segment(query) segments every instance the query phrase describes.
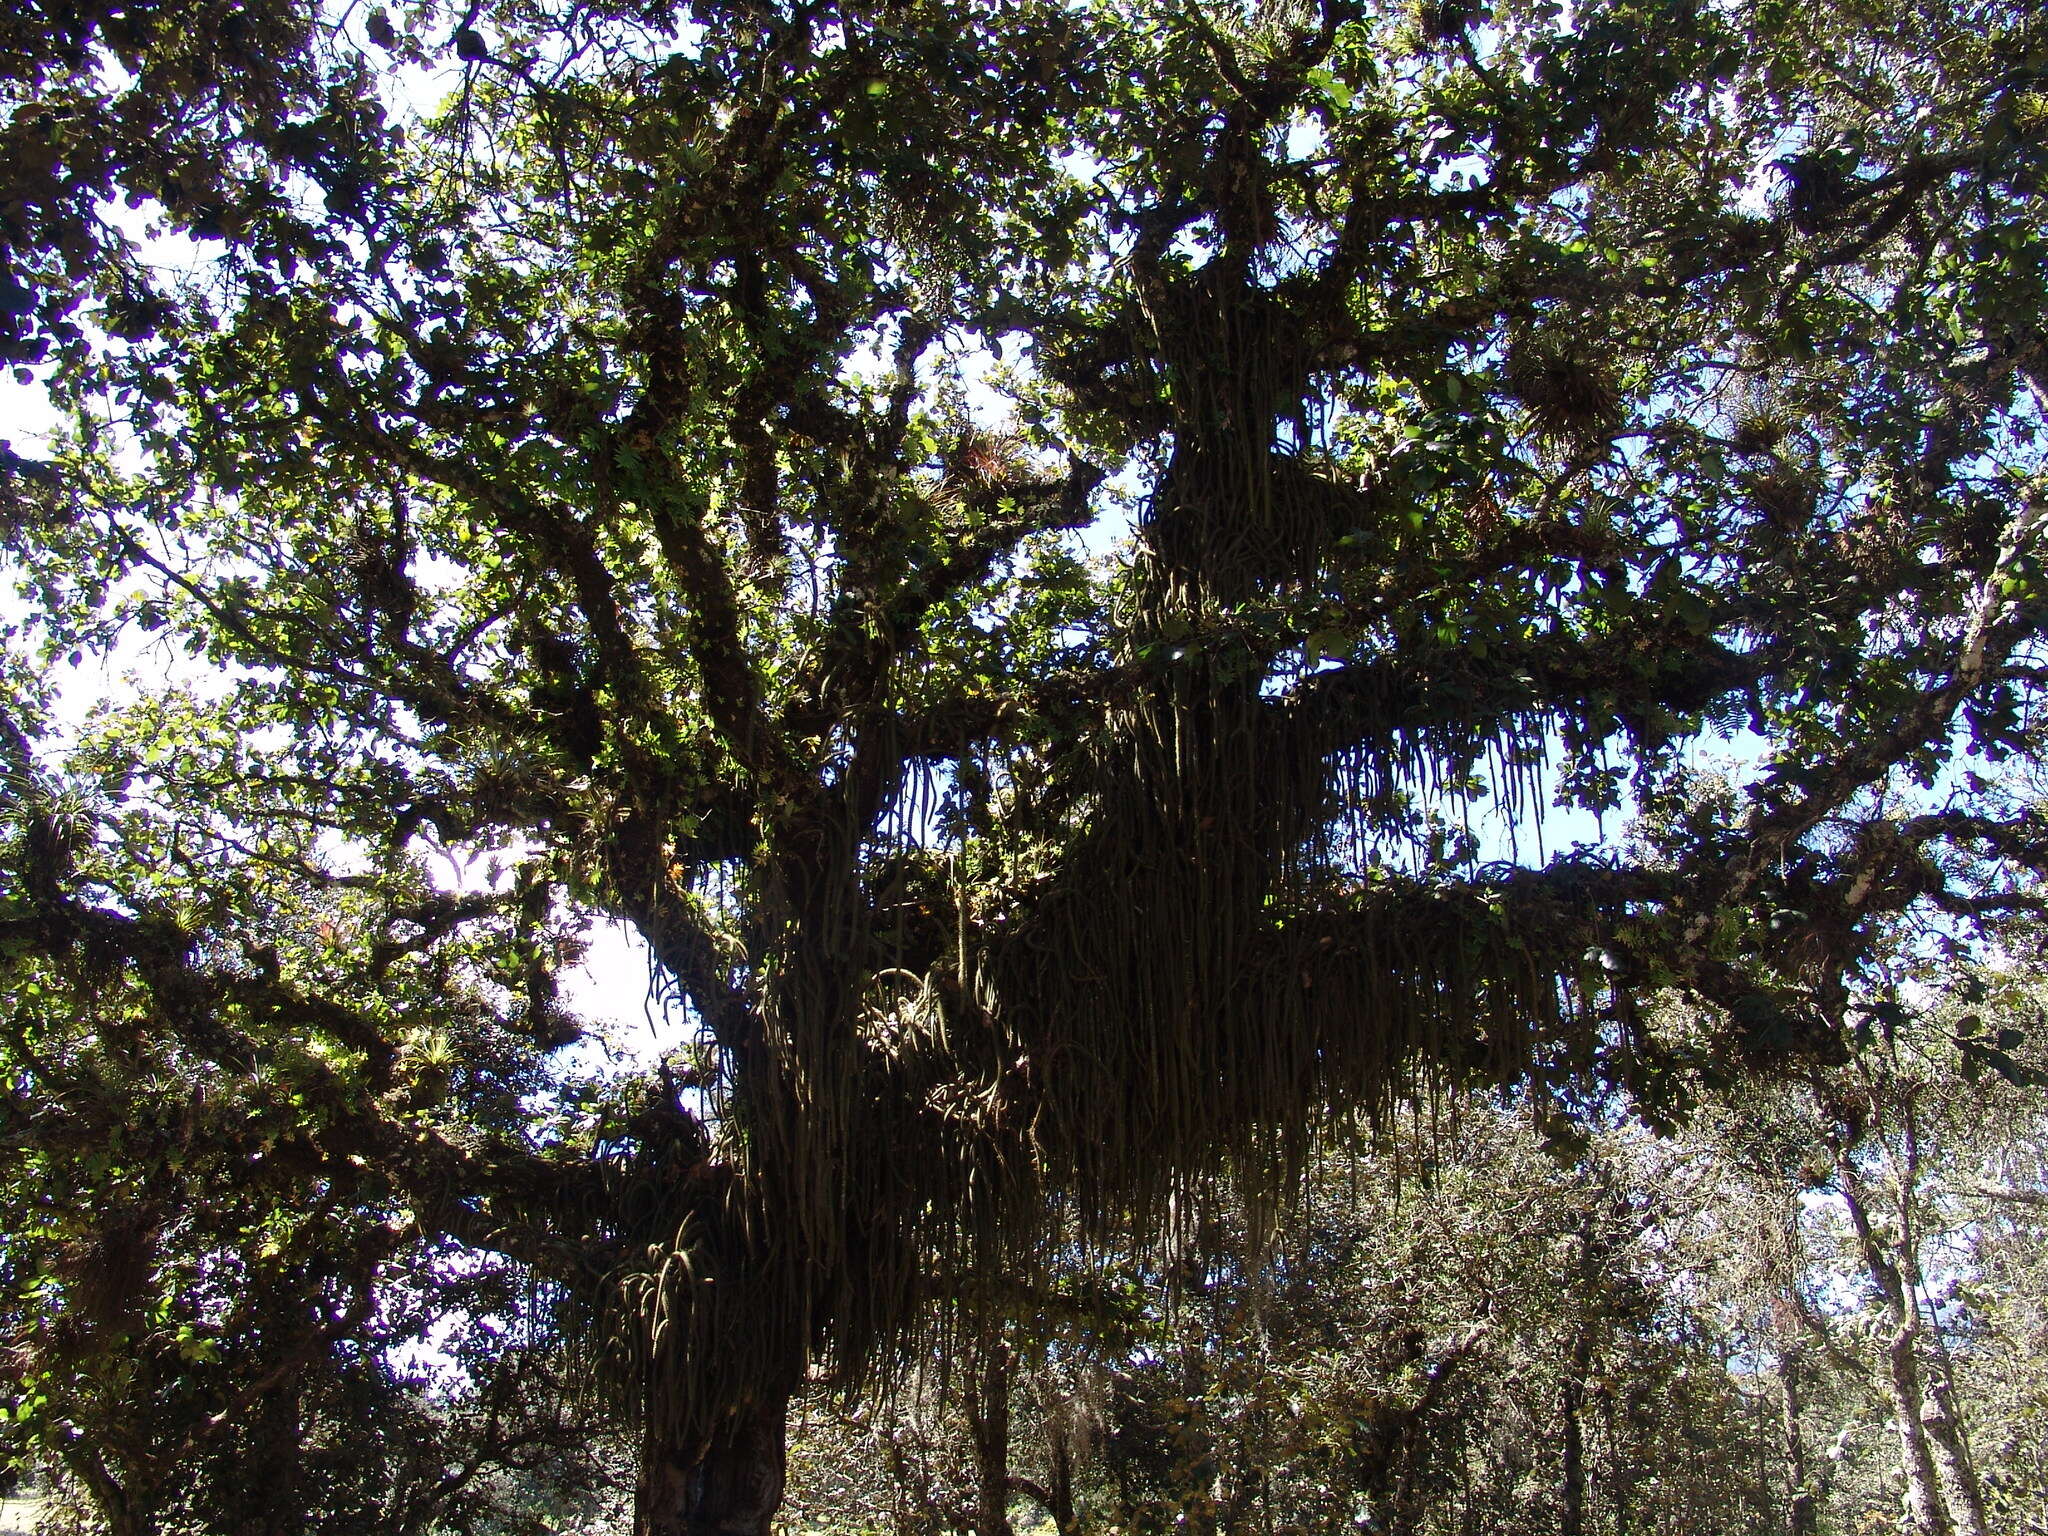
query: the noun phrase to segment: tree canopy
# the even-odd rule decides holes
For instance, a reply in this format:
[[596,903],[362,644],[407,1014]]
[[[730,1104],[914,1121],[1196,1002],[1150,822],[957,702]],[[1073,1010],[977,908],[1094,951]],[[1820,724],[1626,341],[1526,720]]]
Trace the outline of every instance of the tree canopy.
[[[137,1531],[181,1444],[221,1438],[275,1384],[370,1391],[419,1314],[522,1320],[476,1343],[476,1372],[542,1370],[636,1426],[643,1532],[759,1531],[779,1500],[784,1405],[806,1378],[877,1387],[1047,1265],[1168,1241],[1222,1201],[1280,1221],[1313,1154],[1440,1087],[1490,1083],[1526,1097],[1559,1146],[1620,1100],[1670,1126],[1704,1085],[1836,1060],[1886,1018],[1864,980],[1881,943],[1963,952],[2039,907],[2045,826],[2024,778],[2041,743],[2048,42],[2028,5],[1843,0],[1556,4],[496,3],[369,10],[168,2],[23,10],[1,26],[0,341],[68,413],[63,434],[0,460],[11,618],[4,674],[7,1318],[25,1374],[16,1419],[83,1466],[109,1522]],[[594,1073],[558,981],[597,918],[629,925],[696,1045],[640,1073]],[[83,714],[66,679],[88,654],[143,659],[153,683]],[[1553,806],[1632,818],[1628,842],[1544,849]],[[2018,1079],[2012,1041],[1982,1034],[1967,1059]],[[494,863],[466,887],[435,875],[438,849]],[[1661,1029],[1674,996],[1715,1027]]]

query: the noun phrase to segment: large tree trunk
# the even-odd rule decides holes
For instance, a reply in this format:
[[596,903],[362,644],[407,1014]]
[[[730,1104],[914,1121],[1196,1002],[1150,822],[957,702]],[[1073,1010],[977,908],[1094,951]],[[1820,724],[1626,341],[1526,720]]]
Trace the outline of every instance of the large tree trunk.
[[1062,1430],[1052,1436],[1049,1447],[1049,1493],[1044,1502],[1055,1523],[1057,1536],[1078,1536],[1079,1526],[1076,1516],[1074,1451],[1071,1442]]
[[980,1341],[969,1386],[967,1414],[977,1471],[978,1489],[975,1536],[1013,1536],[1007,1512],[1011,1489],[1009,1462],[1011,1422],[1010,1401],[1010,1355],[999,1323]]
[[788,1398],[782,1395],[737,1411],[696,1453],[656,1443],[651,1435],[644,1446],[637,1495],[636,1536],[769,1536],[771,1523],[782,1501],[785,1475]]
[[148,1536],[151,1523],[144,1517],[130,1491],[108,1468],[91,1440],[82,1436],[74,1440],[62,1452],[66,1464],[85,1486],[104,1523],[109,1536]]
[[[1983,1488],[1955,1400],[1953,1361],[1938,1320],[1927,1330],[1931,1361],[1925,1374],[1926,1396],[1920,1415],[1933,1451],[1939,1483],[1958,1536],[1985,1536],[1987,1525]],[[1916,1293],[1919,1283],[1917,1265],[1913,1274]]]
[[1038,1417],[1045,1443],[1047,1476],[1043,1487],[1012,1475],[1012,1486],[1036,1499],[1053,1519],[1058,1536],[1078,1536],[1075,1484],[1077,1465],[1085,1452],[1081,1412],[1078,1401],[1059,1395],[1048,1375],[1040,1378]]
[[[1889,1333],[1885,1343],[1882,1382],[1899,1444],[1906,1516],[1914,1536],[1952,1536],[1953,1529],[1938,1487],[1932,1451],[1921,1413],[1925,1401],[1919,1359],[1920,1320],[1917,1300],[1910,1287],[1910,1275],[1886,1249],[1870,1219],[1861,1186],[1846,1158],[1839,1164],[1843,1200],[1867,1271],[1884,1306]],[[1902,1234],[1894,1249],[1910,1263],[1910,1241]]]
[[1950,1536],[1952,1528],[1939,1494],[1930,1446],[1919,1412],[1921,1391],[1916,1350],[1917,1318],[1894,1322],[1894,1329],[1886,1345],[1886,1385],[1900,1447],[1907,1513],[1916,1536]]
[[1987,1529],[1982,1487],[1953,1405],[1953,1395],[1944,1377],[1931,1376],[1920,1416],[1932,1450],[1938,1479],[1957,1536],[1984,1536]]

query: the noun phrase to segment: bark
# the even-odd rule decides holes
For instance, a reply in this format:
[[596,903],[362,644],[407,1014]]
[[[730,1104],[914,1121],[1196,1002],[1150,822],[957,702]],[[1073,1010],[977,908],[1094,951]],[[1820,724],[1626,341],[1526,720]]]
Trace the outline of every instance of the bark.
[[1808,1457],[1801,1418],[1804,1357],[1800,1344],[1788,1340],[1779,1349],[1777,1374],[1781,1395],[1781,1421],[1787,1485],[1786,1527],[1790,1536],[1814,1536],[1816,1525],[1815,1498],[1809,1483]]
[[1559,1536],[1584,1536],[1587,1481],[1585,1463],[1583,1417],[1586,1378],[1592,1360],[1592,1337],[1590,1327],[1582,1325],[1574,1336],[1561,1393],[1563,1447]]
[[[1433,1360],[1424,1374],[1422,1391],[1405,1407],[1395,1408],[1383,1401],[1377,1407],[1372,1428],[1360,1435],[1353,1448],[1353,1477],[1370,1504],[1372,1529],[1394,1536],[1407,1536],[1419,1527],[1428,1503],[1425,1476],[1430,1467],[1429,1430],[1437,1419],[1447,1387],[1463,1361],[1492,1333],[1491,1323],[1476,1323]],[[1422,1342],[1417,1338],[1404,1364],[1412,1364],[1423,1358]]]
[[967,1418],[976,1464],[978,1489],[975,1536],[1013,1536],[1007,1513],[1011,1486],[1009,1455],[1011,1425],[1009,1351],[999,1327],[981,1342],[970,1387]]
[[1078,1536],[1079,1524],[1076,1517],[1074,1463],[1072,1448],[1066,1437],[1062,1435],[1055,1438],[1050,1457],[1050,1484],[1046,1506],[1055,1523],[1058,1536]]
[[1930,1377],[1927,1395],[1920,1412],[1921,1423],[1933,1453],[1937,1479],[1957,1536],[1984,1536],[1987,1528],[1982,1488],[1945,1380]]
[[[1047,1483],[1042,1489],[1036,1483],[1020,1490],[1028,1492],[1042,1504],[1055,1523],[1057,1536],[1078,1536],[1079,1524],[1076,1516],[1075,1479],[1078,1431],[1073,1417],[1075,1410],[1072,1404],[1063,1404],[1058,1409],[1043,1409],[1040,1416],[1044,1432],[1047,1462]],[[1016,1488],[1020,1481],[1013,1477],[1012,1484]],[[1049,1392],[1040,1398],[1044,1404]]]
[[1463,1361],[1481,1346],[1492,1331],[1492,1324],[1483,1322],[1473,1325],[1430,1365],[1423,1390],[1409,1411],[1402,1435],[1405,1443],[1393,1505],[1389,1536],[1409,1536],[1420,1527],[1427,1506],[1423,1475],[1428,1464],[1427,1437],[1431,1422],[1435,1419],[1449,1383]]
[[1914,1531],[1922,1536],[1951,1536],[1952,1528],[1938,1490],[1929,1441],[1919,1415],[1921,1389],[1915,1343],[1917,1328],[1913,1320],[1896,1324],[1886,1347],[1886,1386],[1900,1447],[1906,1506]]
[[1954,1398],[1952,1359],[1937,1319],[1929,1334],[1931,1362],[1926,1375],[1927,1395],[1920,1415],[1935,1457],[1937,1477],[1952,1520],[1960,1536],[1984,1536],[1987,1526],[1983,1489]]
[[783,1395],[737,1410],[706,1443],[691,1449],[661,1445],[651,1435],[644,1445],[637,1497],[636,1536],[770,1536],[771,1523],[781,1503],[785,1481],[788,1398]]
[[[1919,1309],[1902,1270],[1887,1253],[1869,1218],[1860,1184],[1845,1158],[1840,1162],[1842,1195],[1865,1267],[1884,1307],[1889,1331],[1884,1350],[1883,1388],[1899,1444],[1906,1514],[1914,1536],[1953,1536],[1953,1528],[1939,1490],[1929,1438],[1920,1415],[1925,1401],[1918,1355]],[[1906,1250],[1910,1239],[1902,1235],[1899,1249]]]
[[[1174,1432],[1174,1491],[1180,1512],[1173,1528],[1177,1536],[1217,1536],[1222,1510],[1218,1495],[1221,1478],[1221,1451],[1203,1413],[1195,1412],[1180,1421]],[[1189,1404],[1200,1404],[1205,1400],[1211,1378],[1206,1348],[1198,1344],[1180,1350],[1181,1377],[1180,1392]]]
[[71,1471],[80,1479],[105,1523],[108,1536],[147,1536],[150,1526],[127,1488],[111,1473],[90,1441],[80,1437],[64,1450],[64,1458]]
[[1268,1498],[1267,1471],[1252,1463],[1251,1453],[1247,1452],[1241,1458],[1239,1469],[1233,1477],[1231,1494],[1223,1503],[1220,1519],[1223,1536],[1247,1536],[1257,1528],[1257,1514]]
[[1007,1481],[1010,1493],[1025,1495],[1041,1505],[1053,1521],[1058,1536],[1077,1536],[1079,1526],[1075,1520],[1070,1495],[1063,1503],[1057,1490],[1027,1476],[1012,1474]]

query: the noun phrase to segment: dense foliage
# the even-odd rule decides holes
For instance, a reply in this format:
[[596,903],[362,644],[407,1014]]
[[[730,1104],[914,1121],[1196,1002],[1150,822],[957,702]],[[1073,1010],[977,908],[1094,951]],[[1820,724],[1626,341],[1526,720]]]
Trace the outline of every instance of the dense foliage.
[[[23,9],[0,30],[4,346],[68,415],[48,449],[0,457],[11,618],[4,666],[5,1293],[16,1437],[65,1463],[115,1530],[160,1526],[208,1458],[283,1457],[295,1499],[354,1521],[373,1491],[425,1522],[593,1412],[630,1428],[643,1533],[761,1531],[780,1500],[787,1402],[809,1380],[857,1398],[993,1333],[1010,1287],[1191,1246],[1230,1211],[1260,1248],[1321,1158],[1430,1096],[1493,1085],[1568,1159],[1624,1104],[1653,1128],[1852,1062],[1912,1004],[1886,966],[1966,957],[2039,908],[2041,664],[2048,34],[2016,3],[1258,5],[425,3],[403,10],[174,3]],[[642,1070],[603,1071],[559,984],[597,916],[629,925],[695,1044]],[[2031,1083],[2015,1027],[1953,1027],[1957,1070]],[[1901,1424],[1921,1530],[1942,1531],[1941,1435]],[[1630,842],[1547,855],[1552,806],[1633,819]],[[416,1474],[336,1451],[335,1424],[371,1422],[424,1457]],[[146,676],[89,712],[74,681],[102,663]],[[460,1362],[442,1393],[412,1390],[402,1360]],[[1921,1304],[1872,1260],[1904,1332]]]

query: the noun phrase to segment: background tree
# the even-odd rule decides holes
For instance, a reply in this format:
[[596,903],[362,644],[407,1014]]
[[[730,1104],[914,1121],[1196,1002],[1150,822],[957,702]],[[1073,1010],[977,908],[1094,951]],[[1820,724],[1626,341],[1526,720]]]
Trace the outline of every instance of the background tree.
[[[510,1505],[491,1477],[575,1454],[552,1480],[568,1494],[592,1480],[598,1415],[566,1404],[559,1360],[522,1344],[546,1316],[529,1270],[450,1243],[468,1187],[457,1170],[537,1131],[519,1108],[522,1093],[570,1107],[588,1087],[545,1072],[525,1029],[546,1021],[501,1001],[520,970],[521,904],[485,895],[453,899],[420,887],[394,909],[356,877],[324,871],[309,830],[272,834],[227,883],[216,880],[241,744],[173,699],[151,699],[133,711],[178,765],[135,797],[119,765],[131,717],[112,717],[74,743],[70,784],[42,777],[17,737],[6,742],[10,863],[48,879],[15,911],[7,936],[6,1098],[0,1106],[8,1156],[0,1186],[0,1334],[5,1340],[10,1414],[1,1448],[11,1466],[55,1463],[108,1532],[466,1529]],[[76,909],[57,893],[72,884],[121,891],[130,911]],[[467,917],[473,942],[422,958],[422,937]],[[428,1390],[427,1360],[463,1389]],[[70,964],[46,963],[55,938]]]
[[[1908,1530],[1971,1532],[1993,1528],[1983,1480],[1987,1455],[2000,1466],[1999,1481],[2027,1480],[2025,1456],[2006,1467],[2000,1381],[2024,1335],[2033,1289],[1999,1261],[2037,1238],[2028,1214],[2037,1177],[2025,1151],[2039,1133],[2041,1106],[2038,1046],[2024,1037],[2039,1021],[2039,980],[2005,963],[1982,971],[1944,961],[1915,976],[1907,963],[1887,967],[1891,987],[1862,1010],[1854,1048],[1845,1063],[1813,1070],[1803,1084],[1754,1093],[1724,1114],[1709,1146],[1736,1177],[1730,1218],[1745,1204],[1768,1215],[1746,1306],[1763,1321],[1757,1336],[1776,1361],[1798,1477],[1809,1503],[1832,1486],[1837,1502],[1874,1507],[1873,1519],[1902,1515]],[[1803,1446],[1833,1441],[1832,1468],[1808,1459]],[[1831,1421],[1804,1426],[1823,1403]],[[1992,1171],[2002,1166],[2019,1174],[2011,1183]],[[1853,1449],[1867,1466],[1842,1465]]]
[[[1394,1130],[1363,1159],[1321,1163],[1286,1234],[1261,1251],[1241,1220],[1215,1222],[1171,1263],[1063,1275],[1050,1295],[1013,1295],[1009,1508],[1017,1523],[1048,1518],[1063,1532],[1742,1532],[1826,1533],[1909,1528],[1928,1510],[1942,1528],[2024,1532],[2036,1514],[2039,1280],[2023,1267],[2038,1245],[2040,1092],[1997,1075],[1967,1084],[1957,1056],[2037,1017],[2039,985],[2003,968],[1955,988],[1978,999],[1967,1012],[1929,999],[1807,1085],[1753,1081],[1697,1115],[1682,1136],[1656,1137],[1625,1121],[1547,1147],[1523,1104],[1462,1097]],[[849,1421],[812,1403],[794,1439],[789,1517],[804,1528],[915,1533],[978,1529],[977,1378],[935,1360],[913,1401]],[[1878,1106],[1856,1138],[1857,1195],[1841,1188],[1828,1110],[1853,1083]],[[1904,1104],[1915,1105],[1918,1162],[1902,1203],[1894,1177]],[[1889,1283],[1892,1272],[1920,1275],[1907,1319]],[[1901,1435],[1900,1375],[1916,1386]],[[1862,1228],[1878,1243],[1883,1270],[1873,1275]],[[1973,1510],[1958,1469],[1982,1491]],[[1902,1330],[1911,1370],[1897,1369]]]
[[[1242,1224],[1222,1221],[1174,1266],[1073,1277],[1015,1323],[1012,1505],[1020,1518],[1059,1511],[1061,1481],[1071,1490],[1062,1529],[1101,1532],[1554,1532],[1774,1530],[1782,1507],[1772,1475],[1783,1463],[1776,1415],[1756,1412],[1754,1336],[1731,1324],[1723,1272],[1741,1248],[1716,1208],[1726,1168],[1626,1125],[1595,1135],[1575,1157],[1544,1150],[1525,1110],[1474,1099],[1448,1106],[1437,1126],[1406,1125],[1365,1162],[1330,1161],[1315,1171],[1291,1236],[1250,1257]],[[854,1430],[809,1417],[795,1440],[790,1517],[821,1529],[971,1530],[976,1509],[968,1378],[934,1372],[915,1414],[881,1414]],[[893,1457],[865,1447],[911,1431],[917,1454]]]
[[[421,1241],[500,1255],[545,1284],[564,1350],[599,1366],[638,1434],[643,1532],[762,1530],[780,1498],[787,1400],[813,1374],[856,1394],[986,1324],[988,1281],[1182,1236],[1232,1204],[1273,1214],[1314,1154],[1427,1084],[1519,1083],[1555,1143],[1621,1090],[1659,1123],[1681,1109],[1690,1066],[1834,1061],[1883,921],[1932,908],[1956,929],[2038,904],[2039,818],[1980,770],[2039,744],[2042,47],[2027,7],[1808,6],[1184,7],[522,4],[287,18],[258,67],[226,48],[179,94],[197,36],[109,12],[9,55],[11,134],[60,74],[81,126],[20,206],[53,249],[122,189],[195,249],[171,270],[89,252],[32,269],[71,429],[44,462],[5,461],[11,568],[35,608],[10,664],[8,960],[82,1014],[117,976],[167,1045],[241,1079],[264,1051],[333,1052],[310,1176],[405,1196]],[[460,958],[477,950],[511,1085],[575,1033],[548,1004],[564,932],[593,912],[629,923],[702,1038],[605,1116],[514,1087],[453,1136],[404,1101],[411,1034],[465,1041]],[[186,732],[131,714],[81,759],[46,700],[57,659],[154,633],[211,671]],[[345,872],[373,943],[321,948],[282,1007],[247,893],[276,878],[308,897]],[[1482,863],[1472,818],[1499,803],[1518,855],[1548,797],[1647,814],[1653,834],[1632,853]],[[152,880],[108,811],[57,837],[40,801],[111,772],[177,878]],[[503,891],[426,908],[434,846],[497,851]],[[173,132],[224,179],[200,201],[151,177],[152,122]],[[1700,795],[1685,747],[1739,738],[1755,767],[1718,798]],[[1647,1001],[1669,991],[1717,1004],[1718,1037],[1664,1039]],[[188,735],[234,739],[226,791],[202,802]],[[417,1010],[377,966],[381,941],[423,973]],[[443,65],[436,94],[389,61]]]

